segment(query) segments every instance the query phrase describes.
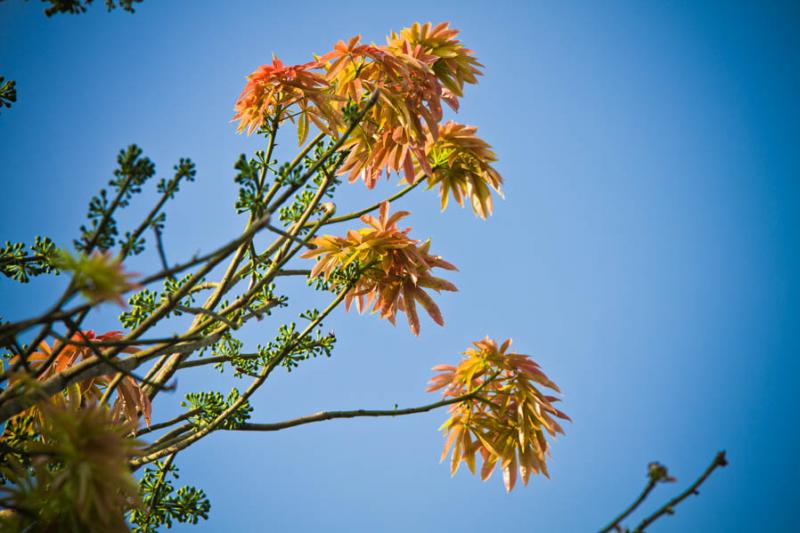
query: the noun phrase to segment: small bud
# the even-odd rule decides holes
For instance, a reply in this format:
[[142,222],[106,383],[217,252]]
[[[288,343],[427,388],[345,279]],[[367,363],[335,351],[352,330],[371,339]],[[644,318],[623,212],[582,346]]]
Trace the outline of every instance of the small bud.
[[648,466],[648,475],[652,481],[657,482],[673,482],[677,479],[671,476],[670,476],[668,472],[667,467],[657,462],[651,462]]

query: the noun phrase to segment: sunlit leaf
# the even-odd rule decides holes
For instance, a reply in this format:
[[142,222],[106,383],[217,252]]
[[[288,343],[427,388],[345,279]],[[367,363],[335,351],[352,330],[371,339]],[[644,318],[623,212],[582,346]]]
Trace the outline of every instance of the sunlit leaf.
[[[539,366],[527,356],[508,351],[511,345],[510,338],[500,346],[488,337],[474,343],[464,353],[464,357],[458,366],[438,365],[433,369],[439,373],[430,380],[428,391],[441,390],[444,397],[460,397],[472,393],[474,397],[450,406],[450,417],[440,428],[447,435],[442,460],[451,452],[451,472],[455,473],[460,463],[465,462],[472,473],[476,472],[475,455],[478,451],[483,463],[480,473],[482,480],[488,479],[497,464],[501,464],[505,488],[509,491],[515,487],[518,473],[526,486],[532,472],[548,475],[545,460],[548,449],[547,433],[552,437],[564,431],[554,418],[568,419],[565,414],[551,406],[559,398],[544,394],[536,385],[556,390],[555,385],[539,370]],[[476,440],[470,440],[469,434],[474,435]]]

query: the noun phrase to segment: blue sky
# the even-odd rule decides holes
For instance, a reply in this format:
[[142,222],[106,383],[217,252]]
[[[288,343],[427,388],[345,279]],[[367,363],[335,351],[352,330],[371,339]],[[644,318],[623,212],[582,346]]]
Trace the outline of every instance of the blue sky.
[[[731,465],[651,531],[789,531],[800,496],[797,423],[799,262],[800,68],[797,4],[670,2],[344,2],[145,1],[134,15],[94,8],[87,15],[46,19],[38,2],[0,2],[0,74],[18,82],[19,102],[0,116],[0,225],[2,240],[27,241],[42,233],[67,246],[82,221],[89,197],[109,179],[118,149],[139,143],[164,177],[181,156],[193,157],[199,176],[171,207],[165,239],[174,261],[212,247],[239,231],[232,166],[238,154],[260,148],[259,140],[237,135],[229,117],[245,76],[275,53],[286,62],[300,62],[355,34],[374,41],[415,21],[451,21],[487,68],[479,85],[468,89],[457,120],[474,125],[498,152],[507,195],[486,223],[453,206],[440,215],[434,194],[419,192],[402,200],[417,237],[433,237],[433,250],[461,268],[451,277],[461,292],[440,297],[446,328],[424,321],[419,339],[372,316],[337,313],[326,323],[340,338],[335,355],[278,375],[256,395],[256,421],[275,421],[324,409],[389,408],[430,402],[423,390],[433,364],[453,363],[473,339],[512,337],[519,352],[531,354],[564,391],[563,409],[574,418],[552,448],[551,479],[538,479],[508,495],[498,476],[483,484],[464,470],[451,479],[446,465],[439,465],[441,412],[397,419],[335,421],[267,434],[215,434],[179,457],[182,481],[203,487],[212,499],[211,517],[201,531],[472,531],[491,530],[590,531],[600,528],[640,492],[649,460],[665,462],[680,484],[658,488],[645,509],[653,508],[694,479],[719,449],[727,450]],[[22,289],[0,279],[0,311],[8,319],[30,316],[50,304],[62,279],[38,281]],[[156,420],[176,414],[182,392],[205,389],[230,390],[230,378],[195,370],[180,379],[180,393],[158,397]],[[396,183],[386,182],[367,194],[360,185],[345,189],[339,210],[392,194]],[[258,323],[243,335],[250,347],[273,336],[277,323]],[[320,300],[290,282],[294,314]],[[116,309],[107,308],[92,325],[98,330],[111,329]],[[158,267],[153,254],[137,260],[130,269],[145,273]],[[128,222],[148,208],[147,197],[131,207]],[[280,146],[281,157],[291,157],[291,137]]]

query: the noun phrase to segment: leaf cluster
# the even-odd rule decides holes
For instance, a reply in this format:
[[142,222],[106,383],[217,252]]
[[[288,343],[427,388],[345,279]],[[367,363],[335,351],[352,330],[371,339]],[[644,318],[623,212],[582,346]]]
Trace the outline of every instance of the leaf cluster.
[[160,526],[173,527],[173,522],[195,524],[202,520],[207,520],[211,505],[204,491],[192,486],[182,486],[176,489],[172,481],[179,479],[179,469],[171,463],[158,461],[151,467],[147,467],[139,483],[139,488],[142,505],[132,510],[129,517],[132,524],[134,533],[155,533]]
[[[131,295],[128,300],[128,309],[120,314],[119,319],[122,326],[129,329],[134,329],[147,319],[159,306],[166,302],[175,302],[182,307],[190,307],[194,301],[194,294],[188,294],[178,301],[174,297],[178,290],[191,280],[191,274],[187,274],[178,279],[169,277],[164,279],[162,292],[150,289],[144,289]],[[168,315],[175,316],[180,316],[184,313],[178,309],[172,309]]]
[[[321,328],[317,327],[313,334],[300,336],[295,323],[291,322],[280,326],[277,337],[265,347],[259,347],[259,352],[266,361],[270,361],[277,357],[281,357],[281,365],[289,371],[299,366],[300,362],[321,356],[330,357],[336,342],[336,335],[332,332],[322,334]],[[301,318],[313,321],[319,316],[319,310],[313,309],[300,314]]]
[[[197,427],[201,427],[210,423],[241,397],[238,389],[233,388],[226,397],[222,393],[214,391],[207,391],[187,394],[181,405],[185,407],[200,410],[196,415],[190,418],[191,422]],[[219,429],[235,429],[248,420],[253,409],[246,400],[229,416],[222,423]]]
[[94,196],[89,203],[87,216],[90,225],[82,225],[80,229],[82,236],[74,241],[75,248],[85,253],[89,253],[96,247],[103,251],[111,249],[116,243],[119,232],[116,221],[113,215],[117,209],[127,207],[133,195],[140,193],[145,182],[155,174],[155,166],[149,158],[143,157],[141,148],[136,145],[130,145],[127,149],[121,150],[117,158],[118,168],[114,170],[114,177],[109,182],[110,189],[115,196],[111,197],[106,189],[101,189],[98,195]]
[[34,242],[30,247],[30,251],[26,251],[26,243],[12,243],[7,240],[0,250],[0,273],[9,278],[21,283],[28,283],[31,277],[52,273],[59,273],[56,263],[59,254],[55,243],[47,237],[36,236]]
[[[286,226],[299,220],[310,204],[323,183],[328,183],[323,192],[323,198],[333,199],[337,186],[341,184],[341,180],[335,177],[345,158],[346,153],[337,153],[326,161],[324,165],[317,170],[310,180],[305,182],[300,192],[294,196],[291,204],[281,207],[279,211],[279,220]],[[279,168],[277,179],[281,184],[295,185],[300,183],[301,177],[319,161],[333,144],[332,140],[327,143],[317,143],[314,148],[314,158],[305,157],[301,165],[293,167],[288,162]],[[316,213],[321,213],[324,209],[320,206],[316,209]]]
[[[42,341],[36,350],[25,357],[24,362],[32,371],[40,373],[37,379],[25,372],[14,372],[13,369],[19,367],[23,356],[16,356],[10,360],[11,371],[9,377],[9,384],[16,388],[28,388],[39,397],[38,388],[41,383],[59,372],[66,370],[87,359],[95,358],[100,349],[97,345],[93,347],[86,344],[122,340],[122,332],[112,331],[97,336],[93,330],[78,331],[70,338],[70,342],[56,340],[51,347],[46,341]],[[103,395],[112,380],[111,376],[101,375],[72,384],[58,394],[42,398],[28,409],[10,420],[33,415],[39,424],[45,424],[49,409],[55,408],[64,409],[68,407],[75,409],[92,408]],[[141,415],[149,426],[151,415],[151,405],[149,397],[143,392],[138,382],[131,375],[124,375],[116,388],[118,393],[111,409],[112,420],[119,422],[125,419],[129,423],[138,424]],[[122,352],[131,353],[138,349],[134,346],[123,347]]]
[[238,186],[238,196],[235,205],[236,212],[240,214],[248,212],[252,214],[255,218],[261,217],[266,209],[262,192],[262,173],[267,163],[264,159],[264,151],[259,151],[256,158],[248,158],[242,153],[234,166],[236,173],[234,181]]
[[96,251],[90,255],[82,254],[76,257],[65,251],[61,251],[55,262],[58,269],[72,274],[72,284],[74,288],[82,293],[90,302],[95,303],[111,300],[115,301],[121,306],[125,306],[121,295],[137,286],[130,281],[133,275],[124,271],[120,259],[112,257],[108,252],[101,253]]
[[302,254],[306,258],[320,258],[309,276],[323,276],[326,280],[338,269],[343,269],[352,264],[360,265],[363,270],[345,296],[346,309],[355,301],[358,310],[362,311],[372,305],[372,313],[379,312],[381,317],[394,324],[398,312],[405,312],[412,334],[419,335],[420,325],[416,306],[418,302],[437,324],[444,325],[440,310],[426,290],[441,291],[457,291],[456,287],[450,282],[431,274],[433,268],[456,270],[455,266],[429,253],[430,241],[421,244],[408,236],[410,228],[400,230],[396,224],[410,213],[402,211],[389,215],[389,202],[383,202],[380,207],[380,216],[365,215],[360,218],[368,226],[357,231],[351,230],[343,237],[327,235],[310,240],[315,248]]
[[128,531],[123,512],[138,503],[138,487],[128,468],[128,460],[139,453],[139,442],[128,437],[132,427],[128,424],[120,424],[112,419],[107,409],[96,406],[81,408],[68,404],[62,407],[43,406],[47,415],[39,426],[41,441],[28,443],[26,452],[32,457],[29,468],[12,458],[3,467],[3,474],[10,484],[0,488],[3,505],[16,511],[0,517],[0,525],[21,530],[28,528],[40,531],[72,531],[105,532]]
[[166,220],[166,213],[160,210],[164,203],[175,198],[180,189],[180,184],[182,180],[191,182],[195,180],[196,172],[194,163],[190,159],[181,158],[178,164],[174,166],[174,175],[171,179],[163,178],[157,183],[157,192],[162,196],[158,205],[145,221],[145,224],[136,231],[126,231],[124,241],[120,241],[122,256],[137,255],[145,250],[145,240],[141,231],[148,226],[152,228],[159,234],[163,231]]
[[10,108],[17,100],[16,84],[15,80],[7,80],[2,76],[0,76],[0,111],[3,107]]
[[570,420],[565,414],[552,405],[559,399],[543,392],[545,388],[558,392],[558,388],[528,356],[508,351],[511,343],[509,338],[501,346],[488,337],[474,343],[465,353],[459,366],[439,365],[433,368],[441,373],[431,380],[428,391],[444,390],[444,397],[456,397],[472,393],[476,398],[450,406],[450,417],[440,428],[448,435],[441,460],[451,451],[451,474],[455,474],[463,461],[474,475],[476,468],[476,453],[482,460],[481,479],[487,480],[497,465],[501,465],[505,487],[509,492],[514,488],[519,470],[523,483],[527,485],[531,473],[548,475],[546,461],[550,446],[544,434],[552,436],[563,431],[556,418]]
[[[436,25],[416,23],[398,33],[390,33],[385,46],[362,43],[360,36],[338,42],[331,51],[303,64],[286,66],[277,58],[253,71],[237,102],[233,120],[239,121],[239,131],[272,132],[283,121],[296,121],[300,145],[305,142],[310,121],[332,138],[361,116],[358,110],[369,98],[376,97],[375,104],[343,144],[337,174],[347,174],[349,181],[363,180],[368,188],[373,188],[382,175],[402,174],[409,185],[421,175],[427,175],[431,186],[439,184],[444,210],[450,191],[461,206],[468,196],[476,214],[484,219],[492,210],[491,188],[500,193],[502,178],[491,165],[497,160],[488,144],[474,135],[477,129],[452,122],[440,127],[443,103],[457,112],[465,84],[475,84],[483,66],[457,38],[459,32],[445,23]],[[282,214],[282,220],[290,222],[297,211],[288,206]],[[451,137],[443,146],[439,141],[442,130]],[[431,160],[446,164],[445,168],[431,166]],[[468,133],[462,136],[452,135],[453,131]],[[457,149],[451,148],[454,137]],[[443,150],[450,152],[443,158]]]

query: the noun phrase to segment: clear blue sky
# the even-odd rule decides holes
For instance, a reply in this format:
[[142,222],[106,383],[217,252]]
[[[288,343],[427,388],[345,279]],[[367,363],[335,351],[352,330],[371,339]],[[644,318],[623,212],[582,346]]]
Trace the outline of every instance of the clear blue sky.
[[[498,152],[507,196],[487,223],[453,207],[441,216],[432,193],[404,198],[417,237],[433,236],[433,249],[461,268],[452,278],[462,292],[440,297],[447,328],[425,321],[419,339],[372,316],[338,313],[327,323],[341,339],[333,358],[308,362],[295,372],[277,376],[256,397],[257,421],[274,421],[323,409],[418,405],[433,399],[423,391],[432,364],[454,362],[470,341],[484,336],[513,337],[520,352],[531,354],[566,393],[563,407],[575,420],[554,446],[550,479],[538,478],[508,496],[498,476],[483,484],[463,470],[453,479],[439,462],[441,412],[398,419],[335,421],[268,434],[215,434],[181,456],[182,480],[205,488],[212,501],[211,517],[201,531],[592,531],[628,504],[643,487],[647,462],[664,461],[681,483],[657,489],[648,509],[688,484],[720,449],[727,449],[731,465],[710,479],[701,494],[651,529],[655,531],[790,531],[799,500],[798,335],[800,73],[798,4],[719,2],[321,2],[145,1],[134,15],[94,8],[86,15],[45,19],[39,2],[0,2],[0,74],[18,81],[19,102],[0,116],[1,239],[29,241],[41,232],[66,245],[80,226],[89,197],[109,179],[118,149],[136,141],[156,163],[161,177],[184,155],[196,160],[199,177],[172,206],[165,238],[175,260],[209,248],[238,231],[243,222],[233,214],[232,164],[239,153],[260,147],[256,140],[237,135],[229,119],[246,74],[276,53],[286,62],[300,62],[357,33],[372,41],[415,21],[451,21],[487,68],[479,86],[468,89],[458,120],[475,125]],[[0,280],[1,313],[8,319],[31,315],[51,303],[57,281],[35,283],[22,291]],[[180,380],[180,390],[229,389],[231,381],[217,374],[195,371]],[[351,187],[343,204],[382,198],[397,187],[388,181],[371,193]],[[273,336],[276,324],[260,323],[244,335],[249,347]],[[155,418],[175,414],[181,395],[160,396]],[[131,267],[141,273],[157,268],[151,254]],[[93,323],[99,331],[113,326],[113,308]],[[144,200],[131,207],[134,216],[150,205]],[[293,142],[287,138],[281,155],[289,155]],[[296,282],[289,294],[306,294]]]

